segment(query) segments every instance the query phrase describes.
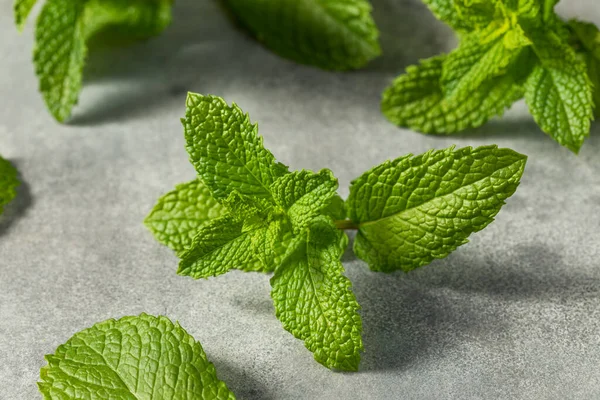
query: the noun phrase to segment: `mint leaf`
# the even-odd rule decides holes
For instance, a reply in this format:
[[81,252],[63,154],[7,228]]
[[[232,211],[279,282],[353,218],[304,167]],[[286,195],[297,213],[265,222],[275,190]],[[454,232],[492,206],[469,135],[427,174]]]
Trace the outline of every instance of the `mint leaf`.
[[350,218],[360,227],[354,243],[354,250],[357,256],[369,263],[371,270],[389,272],[400,269],[406,272],[429,263],[434,259],[445,257],[465,242],[470,234],[479,231],[492,222],[507,198],[515,192],[524,169],[526,157],[508,149],[499,149],[495,146],[485,146],[474,149],[466,148],[456,150],[452,147],[444,150],[432,151],[416,157],[406,156],[379,165],[352,182],[348,204]]
[[306,0],[302,1],[278,0],[226,0],[232,11],[239,19],[261,42],[281,56],[303,64],[307,64],[330,70],[344,70],[360,68],[381,53],[378,41],[379,33],[371,15],[371,3],[366,0]]
[[446,56],[439,56],[421,62],[421,66],[408,66],[406,74],[399,76],[383,94],[382,105],[382,112],[392,122],[424,133],[443,134],[449,134],[480,126],[494,116],[503,114],[504,110],[510,106],[524,94],[519,81],[519,75],[511,72],[505,75],[487,79],[478,86],[466,85],[466,89],[453,96],[445,97],[441,81],[443,72],[443,66]]
[[225,212],[224,208],[212,197],[210,191],[199,179],[175,186],[174,190],[162,196],[144,222],[154,235],[158,241],[169,247],[177,253],[190,246],[199,227],[208,221],[222,216]]
[[217,200],[227,198],[234,190],[241,194],[272,199],[269,187],[279,177],[287,173],[287,167],[277,162],[272,154],[264,148],[262,137],[258,136],[257,125],[251,123],[248,114],[244,115],[241,109],[236,105],[228,106],[224,100],[218,97],[189,93],[186,102],[186,117],[182,121],[190,160],[201,178]]
[[595,109],[595,116],[600,118],[600,32],[594,24],[582,22],[573,19],[569,24],[578,43],[579,50],[587,66],[587,72],[593,87],[593,98]]
[[0,157],[0,215],[3,211],[3,207],[13,200],[16,196],[16,189],[20,184],[20,183],[17,177],[17,172],[10,162]]
[[261,229],[266,229],[259,226],[249,226],[241,219],[227,215],[207,222],[199,229],[190,246],[179,254],[180,259],[178,274],[184,276],[189,276],[195,279],[206,278],[223,274],[232,269],[237,269],[245,271],[266,271],[269,266],[261,264],[253,251],[253,235],[258,234]]
[[329,368],[353,371],[357,370],[363,345],[361,338],[362,324],[358,312],[360,308],[351,290],[351,282],[343,275],[344,271],[340,259],[347,244],[347,236],[338,230],[327,219],[321,218],[313,222],[307,232],[300,236],[291,244],[287,254],[271,280],[273,299],[277,315],[286,330],[305,342],[306,347],[314,354],[315,360]]
[[140,399],[236,399],[225,383],[217,378],[214,365],[208,360],[201,345],[177,323],[173,324],[168,318],[142,315],[124,317],[118,320],[111,319],[97,324],[76,334],[64,344],[59,346],[54,354],[45,356],[48,364],[40,370],[39,389],[45,399],[86,399],[90,400],[111,399],[133,400]]
[[533,48],[540,61],[525,84],[525,98],[531,112],[541,129],[562,145],[577,153],[586,138],[589,134],[593,110],[592,88],[585,64],[579,59],[573,49],[553,32],[549,31],[542,34],[537,34],[533,39],[534,44]]
[[276,204],[282,208],[290,218],[295,234],[306,228],[310,221],[320,214],[324,209],[330,205],[336,193],[338,182],[331,171],[325,169],[316,174],[312,172],[303,170],[282,176],[271,185],[271,189]]
[[14,13],[15,24],[20,31],[22,30],[25,24],[26,20],[35,4],[36,4],[37,0],[15,0],[13,9]]
[[[82,77],[87,51],[86,41],[95,34],[107,28],[116,29],[135,38],[145,38],[159,33],[170,23],[170,12],[171,0],[134,0],[126,2],[115,0],[47,0],[38,19],[36,30],[36,42],[34,52],[34,63],[40,83],[40,89],[49,110],[59,122],[63,122],[70,116],[72,108],[77,102],[82,83]],[[14,5],[19,9],[16,19],[17,25],[23,22],[30,3],[18,2]]]

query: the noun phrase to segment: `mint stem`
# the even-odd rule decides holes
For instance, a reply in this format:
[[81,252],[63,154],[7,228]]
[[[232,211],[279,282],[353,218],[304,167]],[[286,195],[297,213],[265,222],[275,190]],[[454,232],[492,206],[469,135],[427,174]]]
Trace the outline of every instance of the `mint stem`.
[[337,228],[341,230],[358,230],[359,226],[352,221],[350,220],[338,220],[334,222]]

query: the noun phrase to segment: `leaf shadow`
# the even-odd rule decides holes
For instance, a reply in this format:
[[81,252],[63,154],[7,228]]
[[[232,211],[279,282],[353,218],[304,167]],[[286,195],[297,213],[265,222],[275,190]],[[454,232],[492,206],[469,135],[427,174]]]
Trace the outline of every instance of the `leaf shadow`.
[[19,219],[26,215],[27,211],[32,205],[34,201],[30,189],[29,185],[23,176],[21,170],[18,166],[20,162],[17,160],[9,160],[17,170],[17,176],[20,183],[16,190],[17,193],[14,199],[4,207],[4,211],[2,215],[0,215],[0,237],[9,233],[10,229],[17,223]]
[[181,105],[192,82],[200,78],[200,83],[210,86],[216,81],[227,82],[226,65],[233,60],[239,60],[243,55],[236,51],[234,36],[239,35],[236,31],[226,31],[222,28],[225,17],[215,2],[201,2],[190,0],[181,0],[174,3],[173,10],[173,22],[163,33],[156,37],[127,46],[115,47],[101,46],[90,51],[84,75],[83,100],[94,87],[107,83],[113,83],[110,93],[104,93],[103,98],[92,104],[82,102],[75,108],[73,117],[69,123],[73,125],[94,125],[108,122],[125,120],[148,114],[150,109],[156,109],[170,103],[177,106]]
[[419,60],[431,57],[443,52],[447,52],[456,46],[457,41],[454,32],[445,24],[437,19],[422,1],[416,0],[372,0],[373,16],[380,32],[380,42],[383,54],[366,68],[369,70],[386,72],[401,73],[407,65],[416,64]]
[[414,367],[424,360],[435,357],[440,358],[462,342],[468,343],[473,336],[493,338],[504,334],[508,328],[504,315],[506,306],[512,302],[530,298],[545,302],[563,302],[568,299],[586,296],[600,297],[600,282],[583,275],[577,275],[565,262],[560,252],[536,244],[517,246],[509,251],[490,255],[459,253],[407,274],[402,273],[384,274],[369,271],[365,265],[349,269],[354,291],[362,307],[364,351],[361,371],[382,370],[405,370]]
[[217,360],[213,360],[218,378],[224,381],[229,389],[234,393],[237,399],[242,400],[252,400],[254,399],[269,400],[275,399],[274,395],[269,391],[267,386],[260,382],[237,364],[227,361]]

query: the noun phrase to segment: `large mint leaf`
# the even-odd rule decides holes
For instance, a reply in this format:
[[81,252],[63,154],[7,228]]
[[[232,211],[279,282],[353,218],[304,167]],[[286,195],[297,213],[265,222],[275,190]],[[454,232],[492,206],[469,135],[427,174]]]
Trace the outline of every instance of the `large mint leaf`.
[[587,71],[585,63],[578,58],[574,50],[553,31],[532,34],[533,48],[540,61],[531,74],[525,85],[525,99],[534,118],[543,131],[547,133],[560,144],[577,153],[586,138],[589,134],[593,112],[592,86]]
[[46,400],[86,399],[91,400],[115,399],[124,400],[152,399],[173,400],[192,400],[207,399],[232,400],[236,398],[225,384],[217,378],[214,365],[208,360],[201,345],[178,324],[174,324],[167,318],[142,314],[138,316],[124,317],[118,320],[111,319],[97,324],[76,334],[64,344],[58,347],[55,353],[45,357],[48,363],[40,372],[39,390]]
[[177,185],[175,189],[161,197],[151,212],[144,221],[146,225],[152,232],[158,241],[173,249],[175,252],[179,252],[190,246],[200,226],[210,220],[223,216],[225,212],[224,207],[213,198],[209,190],[200,180],[197,179],[183,184]]
[[505,200],[515,192],[524,169],[526,157],[508,149],[499,149],[495,146],[487,146],[474,149],[469,148],[432,151],[416,157],[407,156],[379,165],[352,182],[348,204],[350,218],[360,227],[354,245],[355,253],[369,264],[372,270],[388,272],[398,270],[408,271],[427,264],[436,258],[443,258],[467,241],[469,235],[482,229],[492,221],[503,205]]
[[3,207],[11,201],[16,197],[16,189],[20,183],[17,177],[17,171],[10,162],[4,159],[0,155],[0,215],[3,211]]
[[371,15],[371,3],[365,0],[226,0],[230,8],[243,24],[264,44],[278,54],[300,63],[314,65],[325,69],[344,70],[359,68],[381,53],[378,41],[379,33]]
[[287,173],[287,167],[277,162],[272,154],[264,148],[262,137],[258,136],[257,125],[250,122],[249,116],[244,114],[237,105],[228,106],[224,100],[218,97],[189,93],[186,102],[186,116],[183,122],[190,161],[195,167],[200,177],[210,190],[216,199],[226,198],[234,191],[244,195],[273,199],[269,187],[279,177]]
[[273,299],[277,316],[285,328],[297,338],[303,340],[318,362],[330,368],[353,371],[358,369],[360,354],[363,348],[361,337],[362,325],[358,312],[359,306],[351,290],[351,282],[343,275],[344,270],[340,260],[348,241],[346,235],[335,228],[327,218],[321,218],[313,222],[308,231],[294,240],[281,264],[277,269],[271,281]]

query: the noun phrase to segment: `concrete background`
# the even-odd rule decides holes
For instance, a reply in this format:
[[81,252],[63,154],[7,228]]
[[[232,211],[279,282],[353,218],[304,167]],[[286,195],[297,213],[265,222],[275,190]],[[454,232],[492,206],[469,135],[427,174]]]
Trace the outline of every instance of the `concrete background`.
[[[600,127],[597,123],[578,157],[558,145],[538,130],[521,102],[504,117],[474,131],[446,138],[427,136],[394,127],[379,112],[379,97],[385,86],[408,64],[450,48],[456,43],[450,30],[435,20],[419,0],[373,0],[386,55],[361,72],[337,74],[293,64],[270,53],[231,24],[213,1],[177,0],[173,25],[160,38],[124,49],[96,52],[90,57],[83,92],[70,125],[59,125],[49,116],[40,97],[31,61],[33,23],[19,36],[12,23],[12,0],[0,0],[0,153],[16,164],[24,183],[0,223],[0,400],[39,399],[35,383],[44,357],[74,333],[104,319],[145,312],[170,316],[200,341],[223,379],[240,399],[600,399],[600,155]],[[377,275],[348,251],[343,261],[362,309],[365,349],[359,374],[333,373],[316,363],[303,344],[281,328],[270,301],[268,276],[235,272],[210,280],[196,281],[175,275],[177,260],[169,249],[158,244],[141,223],[159,196],[195,176],[186,156],[180,123],[186,91],[217,94],[249,111],[273,153],[292,168],[330,168],[338,175],[343,197],[351,179],[386,159],[436,148],[497,143],[530,156],[521,186],[492,225],[449,257],[409,274]],[[565,16],[580,16],[600,24],[600,10],[596,0],[564,0],[558,9]]]

